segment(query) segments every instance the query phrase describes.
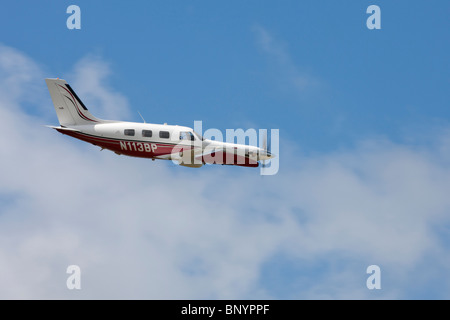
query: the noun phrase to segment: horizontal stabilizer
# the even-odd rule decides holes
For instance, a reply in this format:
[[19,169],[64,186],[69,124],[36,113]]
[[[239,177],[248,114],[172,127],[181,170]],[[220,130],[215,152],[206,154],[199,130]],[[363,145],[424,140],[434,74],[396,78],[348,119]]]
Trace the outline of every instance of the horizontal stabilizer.
[[63,131],[68,131],[79,132],[80,130],[75,129],[66,127],[58,126],[54,126],[46,125],[46,127],[54,129],[60,131],[60,130]]

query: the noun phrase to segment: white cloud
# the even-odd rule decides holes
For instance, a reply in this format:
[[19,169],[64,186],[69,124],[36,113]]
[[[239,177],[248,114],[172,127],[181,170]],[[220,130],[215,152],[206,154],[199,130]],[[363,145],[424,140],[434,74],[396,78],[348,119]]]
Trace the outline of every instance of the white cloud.
[[[0,177],[0,298],[195,298],[400,298],[407,297],[413,285],[408,275],[413,273],[417,284],[424,286],[437,277],[446,277],[449,256],[449,241],[435,227],[449,226],[450,154],[448,133],[437,136],[435,146],[420,149],[384,141],[365,142],[352,150],[305,157],[296,152],[292,156],[296,163],[282,162],[278,176],[261,178],[257,171],[217,166],[206,170],[171,166],[161,161],[154,162],[118,156],[72,139],[42,126],[42,121],[54,112],[51,104],[43,117],[29,115],[21,107],[21,97],[41,74],[39,67],[20,52],[9,48],[0,52],[1,72],[4,76],[30,74],[29,81],[10,82],[0,97],[0,149],[2,153]],[[104,98],[103,94],[113,92],[112,88],[104,88],[105,65],[97,58],[95,63],[84,60],[78,64],[74,86],[82,99],[89,88],[98,88],[101,96],[92,98],[112,110],[126,109],[126,99],[117,92],[115,99]],[[365,268],[371,264],[380,264],[383,272],[383,292],[375,294],[365,288]],[[65,286],[67,265],[78,264],[82,271],[82,291],[69,291]],[[442,280],[434,288],[441,297],[449,296],[450,283]],[[84,76],[94,80],[92,86],[82,82]],[[278,273],[282,274],[279,280],[268,281]],[[281,292],[274,289],[278,285],[287,286]],[[90,109],[95,115],[98,107],[93,105]],[[39,94],[49,94],[39,88]]]
[[8,105],[12,108],[19,108],[23,111],[27,110],[33,114],[40,113],[45,107],[46,99],[43,99],[42,83],[44,83],[43,74],[40,67],[28,57],[15,49],[4,45],[0,43],[0,103],[4,105]]
[[275,78],[282,87],[292,88],[301,93],[308,89],[318,85],[319,81],[314,77],[299,69],[299,68],[293,60],[286,45],[276,38],[265,28],[259,25],[256,25],[252,28],[256,35],[259,47],[271,58],[276,70],[276,76]]
[[110,87],[108,79],[111,75],[111,71],[109,65],[103,60],[96,56],[89,55],[77,63],[74,68],[73,75],[69,75],[70,79],[65,79],[70,83],[73,76],[74,80],[72,86],[79,96],[83,97],[83,101],[89,109],[96,110],[94,115],[98,115],[99,118],[116,120],[122,120],[126,119],[130,116],[129,111],[129,107],[127,99],[122,95]]

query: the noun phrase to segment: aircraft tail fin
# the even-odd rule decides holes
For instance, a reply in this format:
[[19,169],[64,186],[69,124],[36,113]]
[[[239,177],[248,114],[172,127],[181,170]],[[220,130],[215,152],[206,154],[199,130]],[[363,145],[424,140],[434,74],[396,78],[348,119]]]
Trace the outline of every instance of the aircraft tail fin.
[[57,116],[61,126],[63,126],[93,124],[104,122],[104,121],[93,116],[89,111],[74,91],[66,81],[62,79],[45,79],[47,85],[52,99]]

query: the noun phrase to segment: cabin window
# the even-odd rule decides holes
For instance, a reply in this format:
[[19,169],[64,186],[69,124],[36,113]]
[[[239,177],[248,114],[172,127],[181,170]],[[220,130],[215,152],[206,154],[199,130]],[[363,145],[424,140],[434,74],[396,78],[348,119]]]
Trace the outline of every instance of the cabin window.
[[135,130],[133,129],[125,129],[124,131],[124,135],[129,136],[134,136],[135,134]]
[[180,140],[188,140],[193,141],[195,140],[194,135],[190,132],[180,132]]
[[160,131],[159,133],[159,137],[162,138],[166,139],[170,138],[170,133],[167,131]]
[[142,136],[145,137],[152,137],[152,130],[142,130]]

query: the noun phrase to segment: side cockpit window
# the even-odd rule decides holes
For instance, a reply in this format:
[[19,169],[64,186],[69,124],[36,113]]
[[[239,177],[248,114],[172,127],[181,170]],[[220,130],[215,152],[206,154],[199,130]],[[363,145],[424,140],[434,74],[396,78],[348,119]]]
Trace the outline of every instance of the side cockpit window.
[[129,136],[134,136],[135,134],[135,130],[133,129],[125,129],[124,131],[124,135]]

